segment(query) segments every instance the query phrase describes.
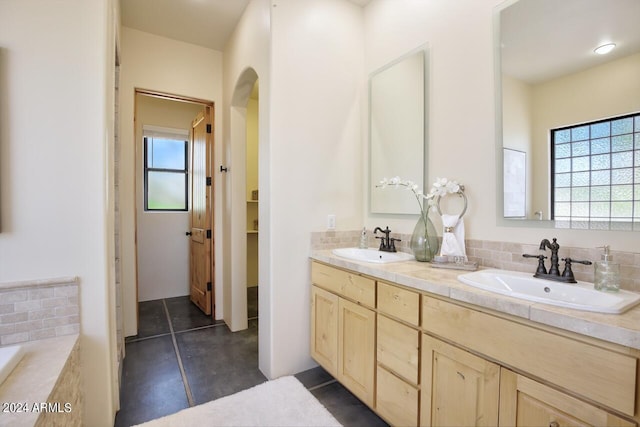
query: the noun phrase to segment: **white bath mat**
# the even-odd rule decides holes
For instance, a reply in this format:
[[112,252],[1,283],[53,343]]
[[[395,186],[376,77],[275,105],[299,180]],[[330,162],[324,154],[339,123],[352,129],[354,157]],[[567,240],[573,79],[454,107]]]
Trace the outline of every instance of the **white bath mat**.
[[249,389],[157,419],[140,425],[146,427],[236,426],[247,427],[260,426],[289,427],[310,426],[335,427],[342,426],[307,389],[294,376],[289,376],[266,382]]

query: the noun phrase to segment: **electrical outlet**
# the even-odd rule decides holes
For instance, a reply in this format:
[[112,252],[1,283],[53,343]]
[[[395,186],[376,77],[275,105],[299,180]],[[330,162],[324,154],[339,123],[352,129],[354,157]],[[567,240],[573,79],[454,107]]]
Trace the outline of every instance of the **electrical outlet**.
[[335,230],[336,226],[336,215],[332,214],[329,214],[327,217],[327,229],[330,230]]

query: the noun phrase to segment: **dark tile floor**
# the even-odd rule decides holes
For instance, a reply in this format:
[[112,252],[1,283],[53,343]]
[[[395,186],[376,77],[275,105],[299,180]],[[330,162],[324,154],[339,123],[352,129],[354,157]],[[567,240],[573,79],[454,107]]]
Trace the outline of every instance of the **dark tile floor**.
[[[160,417],[246,389],[267,380],[258,368],[258,321],[257,288],[248,288],[249,329],[232,334],[222,320],[215,322],[201,312],[190,302],[188,296],[139,303],[139,335],[126,339],[121,390],[121,408],[116,417],[115,426],[130,426]],[[345,426],[384,426],[388,425],[322,369],[318,367],[295,375],[333,415]]]

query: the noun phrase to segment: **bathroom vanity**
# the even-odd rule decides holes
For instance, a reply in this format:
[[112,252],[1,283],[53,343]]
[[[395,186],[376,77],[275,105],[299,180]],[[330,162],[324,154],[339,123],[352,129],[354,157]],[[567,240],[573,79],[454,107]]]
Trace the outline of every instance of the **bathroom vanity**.
[[583,312],[505,297],[465,285],[456,280],[460,272],[430,268],[427,264],[411,261],[377,265],[338,258],[328,251],[319,251],[311,257],[311,356],[350,391],[392,425],[561,426],[566,425],[637,426],[640,419],[639,402],[640,306],[616,315]]

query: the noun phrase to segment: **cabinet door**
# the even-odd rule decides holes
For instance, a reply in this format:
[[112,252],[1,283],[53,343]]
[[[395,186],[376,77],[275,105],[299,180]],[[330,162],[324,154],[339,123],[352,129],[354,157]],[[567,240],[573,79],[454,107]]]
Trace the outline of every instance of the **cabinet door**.
[[494,426],[498,424],[499,386],[500,370],[499,366],[427,335],[422,335],[422,382],[421,405],[421,425],[428,426]]
[[548,426],[553,427],[576,426],[635,426],[635,424],[613,415],[604,410],[591,405],[523,376],[506,369],[502,368],[500,384],[500,413],[499,426]]
[[373,311],[341,298],[339,298],[339,326],[338,335],[339,343],[338,348],[339,352],[338,365],[338,380],[363,402],[372,408],[374,407],[375,344],[375,315]]
[[337,377],[338,369],[338,296],[312,285],[311,292],[312,299],[311,314],[311,356],[315,360],[334,377]]

